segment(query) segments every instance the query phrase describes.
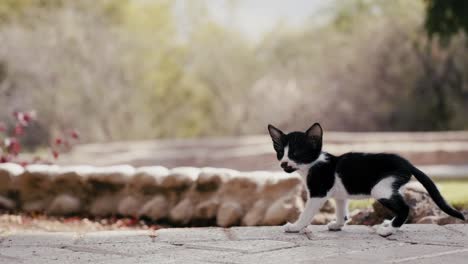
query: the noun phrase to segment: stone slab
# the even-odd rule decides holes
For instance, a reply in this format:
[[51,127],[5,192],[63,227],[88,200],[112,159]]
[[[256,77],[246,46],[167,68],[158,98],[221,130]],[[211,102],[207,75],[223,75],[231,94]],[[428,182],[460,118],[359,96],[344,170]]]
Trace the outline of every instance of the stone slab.
[[371,227],[363,226],[347,226],[340,232],[329,232],[325,226],[309,226],[306,232],[295,234],[285,234],[280,227],[192,228],[163,229],[155,231],[114,231],[92,232],[84,234],[68,233],[26,232],[3,234],[0,238],[0,263],[102,263],[124,264],[145,263],[229,263],[233,264],[254,263],[340,263],[437,263],[466,264],[468,257],[468,228],[464,225],[449,225],[445,226],[427,225],[405,225],[398,233],[386,238],[379,237]]

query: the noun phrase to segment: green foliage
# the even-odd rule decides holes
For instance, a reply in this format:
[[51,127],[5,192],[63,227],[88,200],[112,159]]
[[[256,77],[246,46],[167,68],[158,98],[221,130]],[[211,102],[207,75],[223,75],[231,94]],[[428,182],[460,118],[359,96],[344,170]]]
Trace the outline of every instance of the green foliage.
[[462,0],[425,0],[426,4],[426,15],[425,26],[429,36],[440,35],[444,39],[450,38],[461,31],[468,33],[468,1]]
[[8,22],[11,18],[23,15],[25,15],[25,11],[31,8],[46,8],[60,5],[62,1],[60,0],[2,0],[0,3],[0,23]]
[[2,0],[0,3],[0,24],[13,20],[21,20],[33,14],[37,10],[49,10],[49,12],[54,12],[57,8],[61,8],[67,6],[74,6],[75,8],[79,8],[86,11],[93,10],[97,10],[107,17],[115,19],[117,21],[123,15],[122,13],[128,4],[129,0],[102,0],[98,1],[90,0],[78,0],[80,1],[72,0]]

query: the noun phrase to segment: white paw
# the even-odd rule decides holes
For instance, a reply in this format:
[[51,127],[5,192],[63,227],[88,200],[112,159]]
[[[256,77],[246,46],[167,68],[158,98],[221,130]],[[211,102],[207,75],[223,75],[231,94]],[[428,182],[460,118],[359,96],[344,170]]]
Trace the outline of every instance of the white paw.
[[380,224],[374,225],[371,227],[374,228],[376,230],[381,227],[387,227],[391,226],[391,222],[393,221],[387,219],[385,220]]
[[391,226],[392,220],[387,219],[383,221],[381,225],[381,226],[385,226],[386,227]]
[[288,222],[284,225],[283,226],[284,232],[289,233],[297,233],[301,231],[301,230],[305,228],[304,227],[294,224]]
[[344,225],[344,224],[337,223],[336,221],[329,222],[327,226],[329,231],[340,231]]
[[387,222],[388,221],[384,221],[381,225],[377,226],[376,231],[380,236],[385,237],[389,236],[395,232],[396,231],[396,227],[395,229],[391,224],[391,221]]

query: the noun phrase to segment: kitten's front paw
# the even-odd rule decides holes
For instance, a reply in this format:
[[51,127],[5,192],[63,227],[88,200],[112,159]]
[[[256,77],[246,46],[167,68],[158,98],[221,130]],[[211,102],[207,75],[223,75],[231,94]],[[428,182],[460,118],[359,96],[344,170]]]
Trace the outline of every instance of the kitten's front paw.
[[285,225],[283,225],[284,232],[289,233],[297,233],[301,231],[304,228],[298,225],[287,222]]
[[330,222],[327,226],[329,231],[341,231],[341,230],[344,225],[344,224],[337,223],[336,221],[334,221]]

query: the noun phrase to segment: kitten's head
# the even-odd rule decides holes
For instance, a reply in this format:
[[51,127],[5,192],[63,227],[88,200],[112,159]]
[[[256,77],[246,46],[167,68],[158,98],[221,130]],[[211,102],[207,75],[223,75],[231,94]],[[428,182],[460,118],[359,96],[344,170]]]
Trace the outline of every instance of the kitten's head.
[[322,141],[323,131],[319,123],[315,123],[308,129],[304,132],[293,132],[285,134],[280,130],[272,125],[268,125],[268,130],[273,142],[273,146],[277,154],[277,157],[280,162],[280,166],[286,172],[291,173],[299,169],[303,166],[311,163],[319,157],[322,149]]

